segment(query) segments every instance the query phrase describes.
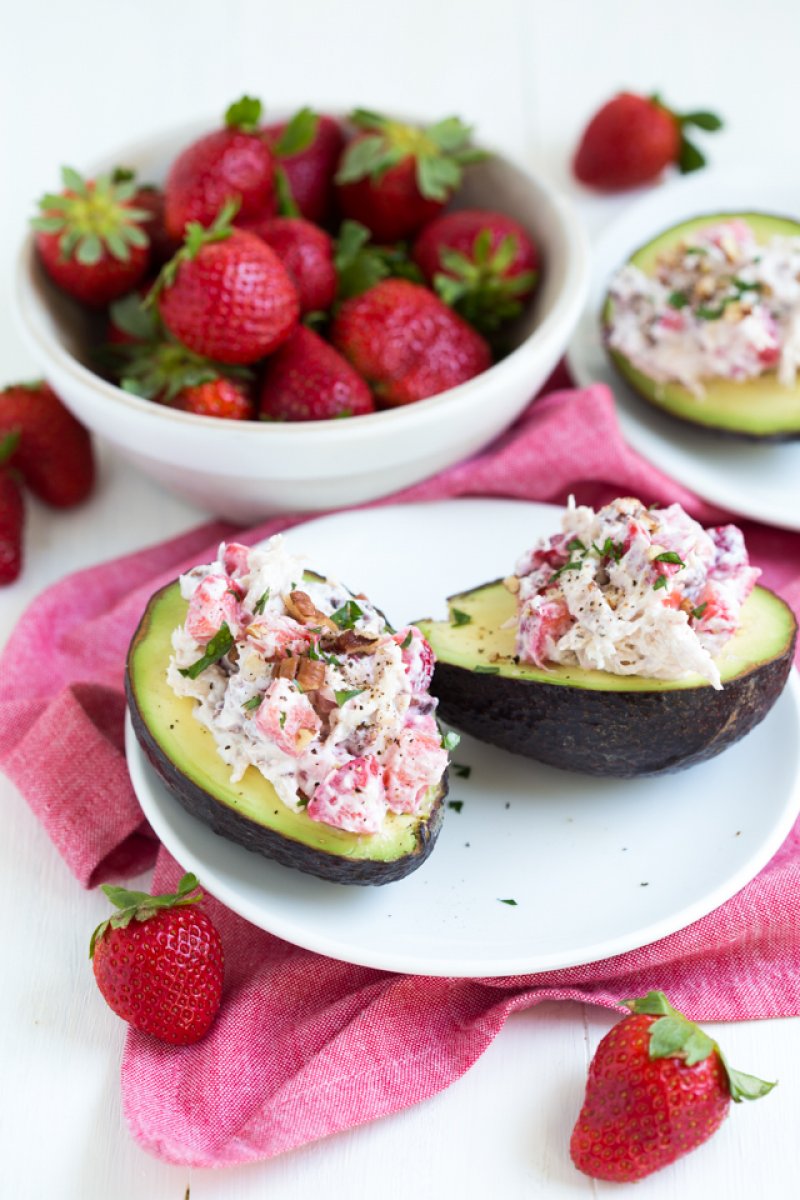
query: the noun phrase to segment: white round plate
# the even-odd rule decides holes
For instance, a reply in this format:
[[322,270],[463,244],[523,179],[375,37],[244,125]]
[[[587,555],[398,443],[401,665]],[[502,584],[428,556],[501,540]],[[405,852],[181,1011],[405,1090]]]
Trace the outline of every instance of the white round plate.
[[[452,758],[471,768],[467,779],[452,771],[450,800],[464,802],[460,811],[449,809],[437,844],[426,864],[402,881],[373,889],[327,883],[281,866],[220,837],[186,812],[161,784],[128,727],[127,748],[131,778],[146,816],[169,851],[222,901],[256,925],[300,946],[362,965],[428,975],[497,977],[587,963],[654,941],[706,914],[740,889],[765,864],[788,834],[800,806],[797,684],[795,678],[763,724],[720,757],[677,775],[633,781],[601,780],[555,770],[465,737]],[[308,556],[309,564],[367,593],[397,625],[426,615],[445,616],[445,596],[506,573],[535,538],[556,529],[561,511],[551,506],[511,501],[464,499],[424,505],[395,506],[337,514],[294,527],[286,536],[291,548]]]
[[739,514],[789,529],[800,530],[800,442],[761,445],[726,439],[706,430],[685,426],[650,407],[618,375],[605,352],[600,335],[600,316],[610,276],[634,251],[671,226],[695,216],[738,211],[762,211],[800,219],[800,181],[796,178],[779,180],[754,168],[744,172],[701,172],[650,192],[604,230],[593,250],[593,271],[588,303],[568,349],[569,369],[578,384],[606,383],[615,395],[620,423],[627,441],[653,464],[711,502]]

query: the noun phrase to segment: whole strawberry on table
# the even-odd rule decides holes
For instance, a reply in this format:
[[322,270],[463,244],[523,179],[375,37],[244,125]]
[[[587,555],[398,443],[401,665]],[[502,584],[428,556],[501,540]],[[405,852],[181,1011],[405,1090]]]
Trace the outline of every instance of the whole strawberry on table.
[[413,403],[465,382],[490,367],[500,347],[495,336],[520,314],[538,282],[539,254],[529,232],[507,214],[486,210],[446,211],[472,166],[487,156],[471,143],[471,129],[454,116],[419,128],[365,109],[356,109],[345,124],[305,106],[288,121],[264,125],[261,101],[247,95],[229,107],[221,125],[185,147],[172,162],[162,190],[123,167],[89,181],[65,167],[62,193],[44,195],[34,225],[41,264],[57,286],[90,309],[109,305],[106,348],[98,347],[98,363],[124,390],[196,414],[239,420],[297,421],[368,416],[377,409]]
[[633,1182],[666,1166],[703,1143],[718,1129],[728,1112],[731,1102],[759,1099],[776,1085],[731,1069],[715,1040],[673,1008],[662,991],[652,991],[642,998],[625,1002],[631,1013],[615,1025],[601,1041],[590,1066],[584,1102],[571,1137],[570,1150],[575,1167],[589,1176],[613,1182]]

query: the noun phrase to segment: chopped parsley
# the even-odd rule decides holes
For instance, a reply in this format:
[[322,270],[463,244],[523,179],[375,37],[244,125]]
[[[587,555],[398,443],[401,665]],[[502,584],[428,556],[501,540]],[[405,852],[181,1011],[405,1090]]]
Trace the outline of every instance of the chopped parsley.
[[512,898],[498,898],[500,903],[510,906],[517,906],[517,901]]
[[666,551],[656,556],[654,560],[656,562],[673,564],[678,565],[681,569],[685,568],[686,564],[675,551]]
[[279,725],[282,730],[285,727],[286,719],[286,712],[282,711],[279,716]]
[[446,803],[448,808],[460,813],[463,807],[463,801],[459,800],[450,800]]
[[653,590],[659,590],[667,587],[667,576],[661,574],[653,585]]
[[497,666],[478,664],[473,669],[475,673],[498,674],[501,669]]
[[248,711],[252,711],[258,708],[261,704],[263,698],[261,695],[257,695],[250,698],[250,699],[243,703],[242,708]]
[[442,738],[441,743],[442,747],[448,751],[455,749],[460,742],[461,738],[457,732],[451,730],[442,733]]
[[254,608],[254,615],[263,615],[265,608],[270,596],[270,588],[268,587],[258,600]]
[[472,619],[471,615],[457,608],[453,608],[451,611],[451,624],[457,627],[471,623]]
[[608,536],[602,546],[600,547],[593,543],[592,548],[597,555],[601,558],[611,558],[618,563],[624,551],[624,545],[621,543],[614,543]]
[[471,767],[467,765],[458,763],[452,763],[451,766],[455,774],[461,778],[469,778],[471,774]]
[[331,618],[341,630],[354,628],[357,620],[363,616],[363,611],[355,600],[351,599],[331,614]]
[[401,650],[408,649],[413,639],[413,631],[409,629],[407,634],[403,641],[400,645]]
[[551,582],[565,572],[573,570],[579,570],[583,564],[582,561],[573,560],[569,560],[554,572],[550,579]]
[[698,620],[701,619],[706,610],[708,605],[706,601],[699,606],[693,609],[691,613],[692,617]]
[[223,622],[220,628],[207,645],[205,654],[188,668],[179,668],[179,673],[183,676],[194,680],[209,666],[217,662],[227,654],[234,644],[234,638],[227,623]]
[[337,705],[341,707],[343,705],[351,699],[363,693],[367,689],[363,688],[356,688],[358,689],[342,690],[336,690],[334,693]]
[[684,308],[689,302],[689,297],[684,291],[673,291],[668,297],[667,302],[671,307],[678,310]]
[[576,551],[580,551],[586,554],[586,547],[579,538],[573,538],[567,545],[567,549],[571,552]]

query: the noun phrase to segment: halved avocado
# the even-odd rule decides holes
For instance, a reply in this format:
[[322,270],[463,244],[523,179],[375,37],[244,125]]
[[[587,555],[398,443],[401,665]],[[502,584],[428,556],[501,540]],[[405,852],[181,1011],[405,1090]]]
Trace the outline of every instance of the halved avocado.
[[745,735],[764,718],[782,691],[792,665],[797,628],[792,610],[771,591],[757,586],[742,608],[740,629],[716,660],[724,686],[720,692],[694,674],[672,682],[557,665],[542,669],[515,660],[515,629],[504,625],[516,612],[515,599],[499,580],[450,598],[450,611],[457,610],[471,620],[415,622],[431,644],[437,660],[431,689],[440,699],[440,713],[446,721],[480,739],[554,766],[595,775],[625,777],[671,772],[711,758]]
[[[800,382],[789,388],[780,383],[774,371],[750,380],[738,381],[711,379],[704,381],[705,394],[700,398],[678,383],[655,381],[636,368],[626,357],[608,346],[608,352],[616,368],[638,395],[663,412],[686,423],[740,439],[762,441],[786,441],[800,438]],[[766,243],[773,235],[800,237],[800,222],[788,218],[760,213],[728,213],[701,216],[672,227],[636,251],[628,261],[648,275],[654,275],[657,259],[697,230],[722,221],[740,219],[747,222],[759,243]],[[603,324],[608,329],[614,303],[608,298],[603,311]]]
[[430,792],[420,816],[388,814],[383,830],[373,835],[349,833],[312,820],[305,812],[294,813],[279,800],[273,786],[252,766],[238,783],[230,783],[230,770],[219,754],[212,734],[193,717],[194,699],[176,696],[166,681],[166,672],[172,650],[171,634],[185,619],[187,606],[176,581],[157,592],[150,600],[131,643],[126,666],[126,690],[134,731],[145,753],[171,793],[189,811],[217,833],[285,865],[338,883],[376,885],[399,880],[420,866],[431,852],[442,822],[448,775]]

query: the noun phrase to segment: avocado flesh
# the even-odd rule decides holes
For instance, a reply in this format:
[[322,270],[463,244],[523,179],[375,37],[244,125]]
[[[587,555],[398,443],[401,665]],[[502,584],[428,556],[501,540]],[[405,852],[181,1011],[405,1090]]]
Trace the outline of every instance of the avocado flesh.
[[295,813],[281,802],[271,783],[254,767],[249,767],[239,782],[230,783],[230,769],[220,756],[212,733],[192,715],[196,703],[192,698],[176,696],[166,681],[166,671],[172,651],[171,634],[185,619],[187,606],[176,581],[152,596],[132,642],[126,668],[126,689],[134,730],[146,754],[168,788],[187,809],[221,834],[281,862],[326,879],[341,883],[380,884],[401,878],[423,863],[433,846],[442,820],[446,778],[430,791],[421,816],[388,814],[383,829],[375,834],[353,834],[313,820],[304,812]]
[[[705,395],[697,397],[679,383],[655,381],[641,372],[624,356],[609,348],[608,352],[615,366],[634,390],[651,404],[675,418],[722,433],[749,440],[790,440],[800,437],[800,382],[788,388],[780,384],[774,371],[744,382],[713,378],[704,381]],[[764,243],[774,236],[800,236],[800,223],[787,218],[758,213],[736,213],[701,216],[674,226],[634,253],[629,261],[648,275],[654,274],[657,259],[694,231],[725,220],[742,219],[749,224],[759,242]],[[609,324],[611,303],[609,299],[604,309],[604,324]]]
[[440,702],[440,713],[446,721],[476,737],[561,768],[599,775],[626,777],[677,770],[713,756],[743,736],[765,717],[785,685],[793,659],[797,623],[790,608],[769,590],[757,586],[742,608],[740,628],[716,660],[724,687],[718,691],[696,674],[673,680],[620,675],[555,664],[546,669],[514,661],[516,629],[501,627],[516,614],[516,601],[499,580],[450,598],[449,605],[472,618],[462,625],[426,620],[415,622],[431,644],[437,660],[432,687]]

